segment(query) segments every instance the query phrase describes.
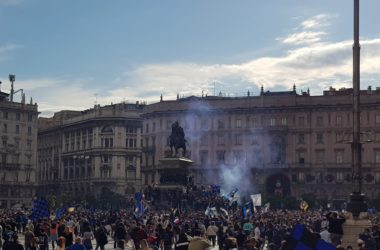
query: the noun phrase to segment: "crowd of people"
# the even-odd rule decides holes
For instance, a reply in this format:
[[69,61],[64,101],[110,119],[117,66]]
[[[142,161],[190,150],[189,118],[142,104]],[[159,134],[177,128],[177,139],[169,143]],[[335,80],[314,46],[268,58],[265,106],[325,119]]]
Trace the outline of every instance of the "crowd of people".
[[[164,210],[157,208],[157,204],[147,208],[143,214],[138,217],[132,210],[99,210],[91,211],[83,208],[67,213],[60,219],[54,216],[33,221],[29,219],[27,212],[6,210],[0,213],[0,249],[5,250],[15,249],[36,250],[58,249],[81,250],[87,249],[104,250],[105,246],[118,250],[122,249],[145,250],[149,249],[176,250],[198,250],[216,248],[222,250],[236,249],[241,250],[261,249],[274,250],[286,249],[286,242],[296,224],[303,224],[309,231],[340,249],[347,249],[340,247],[342,233],[342,226],[345,221],[344,215],[336,212],[310,211],[278,209],[268,210],[262,209],[243,215],[241,207],[235,204],[231,204],[227,199],[210,192],[194,202],[195,209],[185,206],[181,210],[178,205],[174,208]],[[379,219],[375,215],[371,217],[372,227],[368,228],[358,236],[360,249],[380,250],[380,240]],[[216,207],[214,213],[205,213],[205,208],[211,206]],[[23,236],[23,243],[17,238]]]

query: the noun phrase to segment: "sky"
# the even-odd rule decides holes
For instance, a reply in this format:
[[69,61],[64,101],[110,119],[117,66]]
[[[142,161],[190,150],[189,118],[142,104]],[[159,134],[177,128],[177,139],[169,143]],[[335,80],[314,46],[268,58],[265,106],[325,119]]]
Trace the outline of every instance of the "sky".
[[[298,92],[310,89],[311,95],[319,95],[331,86],[336,88],[351,87],[352,81],[353,0],[180,0],[60,0],[0,0],[0,78],[2,91],[10,91],[9,73],[16,74],[15,89],[24,89],[27,101],[33,96],[33,102],[37,102],[42,116],[50,116],[59,110],[82,110],[90,108],[95,104],[106,105],[111,103],[144,101],[151,103],[158,102],[162,93],[164,100],[175,99],[178,94],[182,97],[205,94],[212,95],[221,93],[226,96],[243,96],[249,91],[253,95],[258,95],[262,85],[266,91],[290,91],[295,83]],[[379,0],[361,0],[361,88],[380,87],[380,29]],[[15,100],[20,100],[20,95],[16,94]]]

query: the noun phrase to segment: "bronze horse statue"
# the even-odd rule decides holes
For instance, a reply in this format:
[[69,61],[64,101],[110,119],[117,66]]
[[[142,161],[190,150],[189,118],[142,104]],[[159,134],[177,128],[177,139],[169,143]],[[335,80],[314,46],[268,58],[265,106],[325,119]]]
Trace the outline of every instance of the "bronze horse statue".
[[[178,153],[178,149],[182,148],[183,149],[183,153],[182,156],[185,156],[186,154],[186,141],[184,132],[182,127],[180,126],[179,125],[178,121],[176,121],[176,122],[172,124],[172,132],[170,136],[168,137],[167,144],[170,148],[171,151],[170,156],[171,157],[176,157]],[[175,151],[175,153],[173,156],[173,151]]]

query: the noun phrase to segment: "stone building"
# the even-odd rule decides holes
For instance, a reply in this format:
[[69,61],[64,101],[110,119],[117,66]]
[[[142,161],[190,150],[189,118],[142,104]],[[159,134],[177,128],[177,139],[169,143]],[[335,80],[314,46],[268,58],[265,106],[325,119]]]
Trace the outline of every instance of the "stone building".
[[[319,96],[310,96],[309,92],[297,93],[295,87],[293,91],[273,92],[261,90],[260,96],[230,97],[215,96],[179,98],[149,105],[144,108],[143,121],[142,185],[146,186],[160,182],[159,172],[160,161],[165,155],[167,139],[171,131],[171,124],[177,120],[184,129],[188,143],[189,157],[194,163],[191,170],[196,184],[221,184],[225,170],[244,174],[241,185],[252,185],[252,190],[266,194],[274,194],[291,195],[299,197],[304,194],[312,193],[322,198],[335,199],[346,199],[352,185],[351,176],[351,147],[350,143],[352,130],[352,89],[336,90],[332,88]],[[361,119],[363,146],[362,162],[364,190],[370,199],[379,196],[380,170],[380,90],[369,89],[361,92],[362,108]]]
[[52,118],[39,118],[38,147],[38,171],[37,180],[39,184],[39,193],[44,195],[68,193],[85,195],[89,194],[98,195],[106,188],[113,192],[121,194],[134,194],[135,190],[140,187],[141,132],[142,122],[140,117],[144,105],[138,103],[134,104],[121,103],[113,105],[103,106],[97,105],[92,109],[81,111],[62,111],[54,114]]
[[[35,176],[36,170],[37,126],[37,116],[38,118],[37,104],[32,104],[32,99],[29,104],[25,103],[25,94],[20,90],[15,92],[12,84],[11,94],[6,93],[1,91],[1,81],[0,83],[0,137],[1,141],[0,148],[1,159],[0,162],[0,208],[8,208],[26,206],[31,206],[32,199],[35,193],[36,181]],[[14,101],[13,97],[16,92],[21,92],[21,102]]]

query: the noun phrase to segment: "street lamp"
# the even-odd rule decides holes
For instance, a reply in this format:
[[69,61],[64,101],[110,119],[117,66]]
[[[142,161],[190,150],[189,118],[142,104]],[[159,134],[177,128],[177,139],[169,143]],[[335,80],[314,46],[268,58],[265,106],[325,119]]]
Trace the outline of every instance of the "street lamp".
[[362,144],[360,138],[361,135],[360,130],[360,54],[359,31],[359,0],[354,0],[354,33],[353,56],[353,127],[352,134],[353,138],[351,146],[352,150],[352,174],[354,185],[354,189],[350,196],[350,201],[348,205],[348,210],[352,213],[354,218],[358,218],[360,213],[367,211],[367,205],[365,201],[365,196],[362,192],[362,158],[361,154],[362,150]]

